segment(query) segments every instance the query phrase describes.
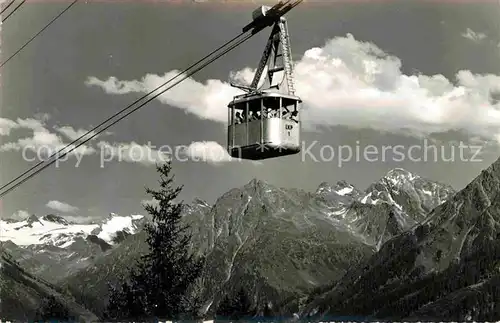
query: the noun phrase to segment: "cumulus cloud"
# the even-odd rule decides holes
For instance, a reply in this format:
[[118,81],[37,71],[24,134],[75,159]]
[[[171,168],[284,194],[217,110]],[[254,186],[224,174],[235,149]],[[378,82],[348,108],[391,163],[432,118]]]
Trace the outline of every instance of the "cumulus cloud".
[[[163,103],[183,109],[190,113],[195,114],[200,118],[223,122],[227,119],[227,109],[228,99],[238,94],[241,94],[241,90],[232,87],[227,83],[217,80],[209,80],[205,83],[200,83],[190,78],[189,78],[156,98]],[[85,84],[100,87],[109,94],[146,93],[152,91],[178,74],[181,71],[174,70],[160,76],[158,75],[148,74],[140,80],[128,81],[120,81],[111,76],[108,80],[102,81],[94,77],[90,77]],[[159,88],[154,94],[158,93],[170,85]]]
[[10,219],[18,221],[20,221],[28,218],[30,215],[27,211],[23,210],[19,210],[17,211],[11,215]]
[[487,36],[485,33],[477,32],[476,32],[469,28],[467,28],[465,32],[461,34],[464,38],[466,38],[475,42],[479,42],[487,38]]
[[[15,141],[7,142],[0,146],[0,151],[15,151],[28,150],[35,153],[41,158],[46,158],[51,155],[64,148],[69,142],[66,141],[54,132],[53,133],[45,123],[47,118],[39,119],[32,118],[22,119],[18,118],[17,121],[4,122],[4,124],[10,124],[10,129],[18,128],[30,130],[33,134],[27,137],[21,138]],[[76,155],[80,156],[94,154],[97,150],[87,145],[81,145],[70,153],[67,155]],[[62,127],[55,127],[57,131],[64,134],[68,138],[82,132],[83,134],[84,130],[75,130],[69,126]],[[68,151],[77,145],[71,145],[64,151]],[[0,123],[0,129],[2,128]]]
[[11,130],[16,128],[18,127],[17,123],[11,120],[4,118],[0,118],[0,136],[7,136],[10,134]]
[[[112,161],[138,163],[147,166],[152,166],[166,162],[174,157],[182,161],[193,160],[215,164],[227,162],[232,160],[224,148],[215,142],[194,142],[187,146],[183,145],[173,147],[166,145],[158,148],[150,144],[142,145],[135,142],[123,143],[100,141],[95,146],[83,145],[74,150],[71,154],[77,155],[78,159],[85,155],[95,154],[100,152],[101,164]],[[39,118],[16,119],[18,120],[0,119],[0,134],[8,135],[12,129],[23,129],[31,131],[33,135],[8,142],[0,146],[0,151],[23,151],[28,150],[34,152],[41,159],[46,158],[67,145],[66,140],[73,141],[86,134],[88,130],[82,129],[76,129],[70,126],[54,126],[50,129],[45,123],[49,119],[46,115]],[[82,139],[89,139],[95,132],[91,132]],[[110,135],[109,131],[103,135]],[[206,98],[207,102],[212,100]],[[66,151],[75,146],[69,147]]]
[[64,213],[74,213],[78,211],[79,210],[77,207],[69,205],[69,204],[55,200],[54,200],[47,202],[46,207]]
[[185,153],[187,157],[194,161],[200,161],[209,163],[215,165],[233,161],[234,160],[238,160],[240,159],[235,159],[230,156],[225,147],[222,146],[216,142],[212,141],[203,141],[201,142],[193,142],[185,149]]
[[[296,92],[303,100],[302,120],[306,130],[312,130],[319,126],[343,125],[355,128],[367,128],[421,137],[437,132],[460,130],[491,140],[500,140],[500,105],[491,99],[496,93],[500,93],[500,76],[489,74],[482,75],[461,69],[451,81],[442,75],[406,75],[401,71],[402,64],[399,58],[389,55],[373,43],[358,41],[351,34],[329,40],[324,46],[307,50],[301,59],[296,62],[294,71]],[[158,98],[161,102],[183,109],[200,117],[218,122],[226,122],[227,114],[226,106],[233,96],[242,93],[221,80],[209,80],[203,83],[188,79]],[[177,73],[173,71],[160,76],[148,74],[140,80],[120,81],[113,77],[103,81],[93,77],[88,79],[87,84],[100,87],[109,94],[147,93]],[[232,79],[250,81],[253,69],[246,68],[230,74]]]

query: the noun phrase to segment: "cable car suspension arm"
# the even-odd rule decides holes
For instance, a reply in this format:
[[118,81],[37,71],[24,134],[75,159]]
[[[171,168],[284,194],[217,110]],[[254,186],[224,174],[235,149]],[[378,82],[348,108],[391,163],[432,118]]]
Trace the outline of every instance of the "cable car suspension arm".
[[[265,48],[257,69],[250,87],[251,91],[256,91],[260,80],[267,64],[272,51],[273,51],[273,46],[276,42],[276,35],[280,32],[278,24],[276,24],[273,29]],[[272,81],[272,77],[273,71],[269,70],[268,73]]]
[[[284,71],[284,79],[286,79],[288,88],[288,94],[294,95],[295,91],[293,80],[293,62],[291,52],[290,38],[288,30],[287,22],[283,15],[304,0],[298,0],[290,4],[290,0],[284,2],[282,1],[273,7],[269,9],[263,6],[260,11],[254,12],[254,21],[245,27],[243,31],[248,30],[249,26],[253,26],[252,34],[261,30],[263,26],[269,26],[274,24],[273,28],[255,73],[253,80],[249,86],[231,83],[232,86],[239,88],[249,93],[259,92],[258,86],[266,67],[268,67],[267,74],[267,78],[269,82],[269,88],[279,88],[279,84],[272,85],[274,73]],[[276,61],[279,56],[282,60],[282,66],[276,66]],[[279,53],[279,48],[282,51]]]

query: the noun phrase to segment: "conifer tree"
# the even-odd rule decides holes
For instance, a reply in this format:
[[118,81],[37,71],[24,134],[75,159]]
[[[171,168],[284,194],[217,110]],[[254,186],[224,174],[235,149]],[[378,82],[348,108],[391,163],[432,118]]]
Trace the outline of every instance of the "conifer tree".
[[237,293],[231,294],[226,295],[218,306],[216,316],[218,320],[240,320],[245,319],[251,316],[252,311],[252,307],[251,302],[243,288],[240,288]]
[[35,315],[35,321],[42,321],[53,320],[60,321],[75,320],[75,318],[70,316],[68,309],[63,305],[62,305],[54,296],[50,295],[43,299],[40,306]]
[[183,203],[175,201],[183,187],[173,188],[173,177],[171,173],[171,161],[157,166],[157,170],[160,174],[160,190],[145,189],[158,202],[158,206],[146,205],[145,209],[152,217],[152,223],[146,225],[147,241],[150,251],[139,260],[136,270],[130,270],[128,281],[123,281],[120,287],[112,287],[110,291],[110,299],[106,313],[106,319],[138,319],[142,320],[192,318],[196,310],[189,305],[193,303],[189,298],[188,290],[201,274],[204,259],[195,257],[190,251],[190,244],[191,236],[187,231],[188,227],[181,223]]

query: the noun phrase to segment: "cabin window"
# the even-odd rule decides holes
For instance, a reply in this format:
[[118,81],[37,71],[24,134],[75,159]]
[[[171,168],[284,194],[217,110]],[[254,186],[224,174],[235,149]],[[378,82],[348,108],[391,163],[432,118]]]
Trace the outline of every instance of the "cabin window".
[[248,116],[247,120],[250,122],[251,121],[260,120],[262,115],[262,106],[261,99],[258,98],[247,101],[246,103],[248,106]]
[[255,99],[240,103],[236,106],[235,110],[241,114],[242,118],[240,122],[249,122],[257,120],[260,120],[263,114],[264,108],[263,102],[261,98],[257,98]]
[[229,119],[231,125],[249,122],[266,118],[280,118],[298,121],[298,117],[297,113],[298,103],[296,100],[279,97],[260,97],[231,105]]
[[238,124],[245,122],[247,113],[246,112],[246,106],[245,102],[240,102],[242,103],[237,103],[232,105],[230,109],[231,117],[231,125]]
[[283,99],[281,107],[282,112],[281,117],[281,118],[286,119],[297,121],[298,114],[297,107],[297,101],[288,99]]
[[261,99],[262,101],[262,111],[264,118],[272,118],[279,117],[279,102],[280,98],[272,97],[265,97]]

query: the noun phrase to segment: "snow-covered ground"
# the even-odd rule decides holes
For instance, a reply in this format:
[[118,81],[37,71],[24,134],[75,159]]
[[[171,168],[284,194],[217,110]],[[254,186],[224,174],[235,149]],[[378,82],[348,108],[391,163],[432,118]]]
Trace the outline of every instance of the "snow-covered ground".
[[32,216],[24,220],[16,222],[0,220],[0,241],[6,241],[10,240],[18,246],[23,246],[41,244],[47,244],[65,248],[72,244],[77,237],[86,238],[88,235],[93,234],[110,244],[118,231],[126,231],[131,234],[136,233],[137,227],[135,221],[143,218],[142,215],[119,216],[115,214],[111,214],[108,218],[104,219],[102,223],[88,224],[74,224],[66,222],[63,218],[58,216],[48,217],[46,216],[39,218]]

